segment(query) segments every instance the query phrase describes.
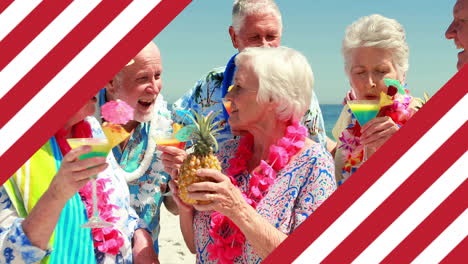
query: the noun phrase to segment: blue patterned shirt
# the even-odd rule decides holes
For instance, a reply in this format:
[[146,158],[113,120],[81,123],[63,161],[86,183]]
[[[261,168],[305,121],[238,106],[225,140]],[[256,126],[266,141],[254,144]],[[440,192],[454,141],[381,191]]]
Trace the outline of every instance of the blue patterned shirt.
[[[141,219],[145,221],[152,233],[153,245],[157,254],[159,252],[158,239],[160,228],[160,208],[164,199],[163,193],[167,192],[167,184],[171,178],[165,171],[159,156],[161,152],[155,151],[151,153],[152,158],[148,168],[142,174],[138,179],[131,181],[127,180],[130,193],[130,203]],[[118,146],[114,147],[112,151],[116,159],[120,166],[119,170],[124,170],[126,174],[131,173],[139,168],[149,145],[150,135],[150,130],[153,126],[152,122],[141,123],[135,128],[123,150]],[[161,93],[157,98],[154,111],[156,117],[164,119],[165,122],[171,123],[170,113]],[[100,107],[106,102],[105,89],[102,89],[99,94],[98,103]],[[171,128],[169,123],[168,128],[162,124],[157,124],[157,130],[166,130]],[[101,120],[100,115],[99,106],[95,117]]]

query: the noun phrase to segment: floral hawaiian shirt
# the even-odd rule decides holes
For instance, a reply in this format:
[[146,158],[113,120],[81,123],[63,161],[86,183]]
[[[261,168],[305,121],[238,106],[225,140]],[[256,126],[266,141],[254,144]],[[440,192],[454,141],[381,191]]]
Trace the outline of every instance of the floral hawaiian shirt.
[[[163,165],[159,157],[160,152],[156,151],[152,153],[152,160],[147,170],[138,179],[128,182],[131,206],[135,209],[141,219],[145,221],[152,233],[153,245],[157,253],[159,252],[158,242],[158,238],[160,227],[159,223],[160,219],[160,207],[163,202],[164,198],[163,194],[167,191],[167,184],[171,178],[164,170]],[[117,146],[112,149],[113,153],[121,167],[126,172],[134,172],[140,165],[145,156],[145,152],[148,146],[150,136],[151,122],[145,122],[138,125],[132,133],[124,150]],[[160,93],[157,99],[154,111],[156,115],[162,116],[170,120],[170,113],[167,109],[167,105]],[[99,94],[99,98],[98,102],[101,107],[105,102],[105,90],[103,89]]]
[[[301,153],[285,167],[278,172],[276,180],[270,187],[267,194],[258,205],[256,209],[257,213],[267,220],[270,224],[285,234],[289,235],[313,213],[337,188],[334,176],[334,165],[332,157],[325,148],[318,144],[314,144]],[[195,211],[194,218],[194,231],[197,257],[196,258],[197,263],[218,263],[209,259],[207,247],[213,241],[209,234],[211,211]],[[238,140],[228,140],[221,145],[217,156],[221,163],[224,171],[229,167],[229,161],[234,155],[238,146]],[[262,259],[256,254],[251,244],[247,241],[243,247],[241,256],[235,258],[235,263],[261,263]],[[250,173],[245,171],[235,176],[241,190],[246,192],[249,186]]]

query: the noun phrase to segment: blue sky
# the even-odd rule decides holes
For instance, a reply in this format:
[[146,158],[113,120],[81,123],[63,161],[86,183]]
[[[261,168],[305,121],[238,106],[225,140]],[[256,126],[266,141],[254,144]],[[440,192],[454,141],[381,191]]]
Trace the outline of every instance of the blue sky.
[[[340,50],[345,28],[360,17],[376,13],[395,19],[405,27],[410,48],[410,69],[407,76],[408,87],[413,95],[421,97],[424,91],[432,95],[456,73],[457,52],[453,42],[445,39],[444,33],[452,18],[452,10],[455,0],[399,0],[387,1],[363,0],[359,1],[329,0],[276,0],[282,14],[284,27],[282,44],[300,51],[309,59],[316,79],[315,90],[321,103],[340,103],[345,93],[349,88],[349,83],[343,71],[343,61]],[[163,61],[163,93],[167,101],[172,102],[194,86],[195,82],[212,68],[225,65],[228,60],[236,51],[232,46],[228,33],[228,28],[231,22],[232,0],[194,0],[189,6],[154,39],[161,50]]]

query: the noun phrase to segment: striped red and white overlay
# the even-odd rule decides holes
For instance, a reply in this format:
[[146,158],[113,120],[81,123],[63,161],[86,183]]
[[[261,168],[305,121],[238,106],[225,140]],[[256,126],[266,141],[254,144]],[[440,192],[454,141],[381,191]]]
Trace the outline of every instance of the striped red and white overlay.
[[19,0],[15,1],[0,1],[0,110],[0,163],[2,168],[0,178],[3,182],[63,125],[70,116],[74,113],[101,88],[133,57],[190,3],[190,0],[122,0],[118,1],[108,0],[99,1],[93,0],[66,0],[58,1]]
[[437,263],[443,260],[447,263],[466,263],[468,255],[468,156],[467,152],[468,146],[468,66],[450,80],[422,109],[343,185],[304,223],[274,252],[263,263],[358,263]]
[[[382,147],[379,151],[276,250],[263,263],[381,263],[430,263],[442,261],[448,263],[462,263],[468,258],[468,154],[468,120],[468,68],[466,67],[444,86],[415,117]],[[123,66],[189,4],[191,0],[140,0],[102,1],[80,0],[73,1],[3,0],[0,4],[0,127],[0,181],[3,182],[56,131]]]

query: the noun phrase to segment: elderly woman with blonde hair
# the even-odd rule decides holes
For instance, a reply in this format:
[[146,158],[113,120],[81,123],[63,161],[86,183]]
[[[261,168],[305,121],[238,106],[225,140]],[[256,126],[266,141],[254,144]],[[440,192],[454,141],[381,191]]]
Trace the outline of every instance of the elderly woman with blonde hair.
[[307,129],[299,121],[307,109],[310,102],[314,79],[311,68],[305,57],[295,50],[284,47],[276,48],[247,48],[238,55],[235,61],[238,68],[234,80],[234,86],[225,97],[232,102],[232,110],[229,120],[232,130],[246,132],[240,140],[230,140],[223,143],[217,155],[222,164],[223,172],[204,168],[197,171],[198,175],[212,179],[212,182],[195,183],[189,186],[189,198],[204,201],[213,201],[206,205],[188,205],[179,200],[176,182],[170,183],[179,206],[181,227],[186,243],[192,252],[197,252],[197,263],[258,263],[270,253],[329,197],[336,188],[333,172],[333,162],[328,152],[319,144],[314,142],[307,137]]
[[403,87],[408,69],[409,48],[407,43],[404,28],[395,20],[375,14],[363,17],[347,27],[343,42],[342,51],[345,63],[345,71],[349,79],[354,97],[358,100],[373,101],[377,104],[376,117],[364,124],[360,124],[356,119],[356,113],[352,113],[348,106],[354,101],[348,101],[344,108],[338,121],[333,130],[334,137],[339,140],[335,152],[335,175],[339,184],[343,183],[361,164],[384,144],[414,113],[419,105],[421,100],[411,97]]

